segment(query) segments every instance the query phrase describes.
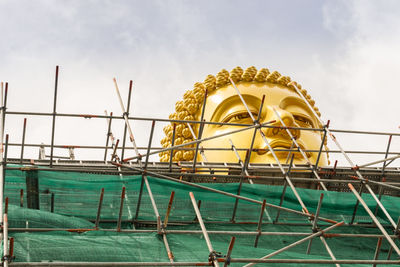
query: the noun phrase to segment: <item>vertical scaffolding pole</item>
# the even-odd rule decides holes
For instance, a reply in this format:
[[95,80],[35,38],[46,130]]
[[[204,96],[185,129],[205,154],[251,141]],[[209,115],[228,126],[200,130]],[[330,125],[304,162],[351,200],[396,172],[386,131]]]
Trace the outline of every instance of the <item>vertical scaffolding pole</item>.
[[[383,238],[381,237],[379,238],[378,239],[378,240],[374,256],[374,260],[378,260],[379,255],[380,253],[380,249],[382,244],[382,240]],[[374,267],[378,264],[373,264],[373,267]]]
[[[172,165],[174,153],[173,154],[174,150],[172,149],[170,150],[169,167],[169,172],[173,171],[172,170]],[[172,136],[171,147],[174,147],[175,139],[176,129],[176,125],[174,122],[173,127],[173,131]]]
[[[312,227],[312,231],[315,232],[317,231],[317,224],[320,211],[322,205],[322,201],[324,196],[325,195],[321,193],[317,208],[315,216],[313,222]],[[307,251],[306,253],[309,254],[311,249],[312,241],[312,239],[311,238],[308,244]]]
[[[133,81],[131,80],[130,79],[129,88],[128,97],[126,111],[126,115],[129,116],[129,112],[130,108],[131,99],[132,85]],[[124,160],[124,156],[126,140],[127,129],[127,125],[125,124],[123,137],[123,141],[122,150],[121,158],[122,162]]]
[[[138,219],[140,208],[143,191],[144,183],[144,176],[142,173],[142,178],[140,187],[137,205],[136,210],[135,219],[134,217],[134,222]],[[146,155],[147,155],[146,158],[144,168],[145,171],[147,168],[148,163],[149,159],[149,154],[152,142],[153,135],[155,126],[155,120],[153,120],[148,144]]]
[[23,129],[22,139],[21,146],[20,164],[22,164],[23,160],[24,148],[25,140],[26,128],[27,118],[24,118]]
[[3,169],[3,173],[4,181],[3,180],[4,185],[3,186],[5,185],[6,174],[6,170],[8,154],[8,146],[9,138],[9,134],[6,134],[5,143],[4,157],[3,164],[4,165]]
[[[235,154],[242,169],[242,173],[244,169],[244,174],[246,175],[248,180],[250,184],[254,184],[253,180],[251,179],[247,169],[243,167],[245,167],[244,163],[241,158],[238,152],[231,139],[229,139],[230,144],[231,142],[231,147]],[[245,162],[248,156],[249,157],[251,156],[249,150],[245,151],[247,152],[245,158]],[[243,176],[243,173],[242,174]]]
[[232,236],[231,239],[228,249],[225,259],[224,267],[226,267],[230,264],[231,256],[231,255],[235,241],[236,237],[234,236]]
[[[200,122],[198,136],[197,140],[201,140],[204,126],[204,116],[206,105],[207,99],[207,95],[208,93],[206,89],[203,101],[203,105],[200,120]],[[197,156],[199,148],[200,142],[198,142],[197,144],[196,142],[196,147],[194,157],[192,169],[193,169],[193,172],[195,172],[197,159]]]
[[[136,142],[131,128],[130,126],[128,117],[122,100],[117,83],[116,79],[114,77],[113,80],[116,90],[119,102],[120,102],[120,105],[123,112],[123,117],[125,121],[125,125],[127,126],[128,134],[129,132],[130,141],[131,141],[136,155],[138,156],[141,156],[137,148]],[[141,165],[141,158],[139,157],[138,160],[140,167]]]
[[117,231],[120,232],[121,228],[121,223],[123,211],[123,207],[125,195],[125,189],[126,191],[125,185],[122,189],[120,202],[120,206],[118,219],[117,224]]
[[3,218],[4,210],[3,212],[4,191],[4,185],[5,181],[4,170],[5,169],[4,162],[4,140],[5,118],[6,108],[8,89],[8,84],[6,81],[5,85],[4,98],[3,100],[3,92],[1,92],[1,99],[2,105],[0,119],[1,119],[0,126],[1,127],[0,132],[0,173],[1,177],[0,182],[0,203],[1,201],[0,208],[0,226],[3,222]]
[[[106,141],[104,157],[104,161],[106,162],[107,158],[107,154],[110,137],[112,140],[112,145],[114,145],[114,142],[113,137],[111,131],[111,127],[113,112],[110,112],[110,118],[108,120],[108,124],[107,137]],[[108,116],[106,109],[105,111],[105,115]]]
[[102,206],[104,195],[104,188],[101,189],[100,197],[98,205],[98,209],[95,223],[95,229],[97,230],[99,225],[101,213]]
[[[157,221],[157,232],[162,235],[162,229],[161,220],[156,203],[154,198],[147,178],[146,171],[149,158],[149,153],[151,146],[155,122],[153,119],[151,134],[150,135],[149,144],[147,149],[146,160],[145,165],[143,170],[142,179],[141,190],[139,194],[140,199],[142,194],[143,188],[143,182],[145,183],[153,208]],[[142,161],[141,156],[139,152],[129,123],[127,112],[125,110],[121,96],[118,87],[117,83],[114,77],[114,82],[117,93],[124,116],[125,124],[127,128],[130,135],[130,140],[134,148],[136,155],[139,156],[138,161],[140,168],[142,168]],[[171,262],[173,262],[173,258],[170,257],[172,254],[169,247],[167,239],[164,232],[163,237],[164,242],[167,252],[168,256]],[[140,201],[139,199],[135,218],[136,220],[138,215],[140,205]]]
[[[249,150],[249,154],[245,161],[244,165],[244,169],[246,170],[248,169],[248,165],[250,161],[251,157],[251,154],[253,150],[255,139],[258,128],[257,126],[254,130]],[[257,117],[258,118],[254,120],[256,121],[253,121],[254,124],[258,124],[260,123],[259,121],[261,117],[263,107],[265,99],[265,95],[263,95],[262,98],[258,112]]]
[[326,139],[326,136],[327,132],[325,128],[329,127],[329,122],[330,122],[328,119],[327,125],[325,125],[323,126],[324,130],[324,134],[322,139],[319,151],[315,165],[315,169],[319,168],[318,167],[319,162],[321,154],[322,154],[322,150]]
[[[233,211],[232,215],[231,222],[235,222],[236,213],[238,205],[238,203],[239,199],[235,199],[235,202]],[[239,187],[238,185],[237,195],[240,195],[243,181],[243,176],[242,177],[240,178]],[[241,174],[243,175],[244,173],[245,169],[245,165],[243,163]],[[249,151],[247,150],[245,161],[247,161],[247,159],[249,156]],[[232,144],[233,146],[233,143]]]
[[[390,135],[389,138],[385,154],[385,161],[383,162],[382,171],[381,181],[383,181],[384,183],[385,177],[386,160],[387,160],[390,147],[392,138],[392,135]],[[379,191],[379,195],[378,199],[381,200],[382,195],[384,191],[382,186],[379,186],[378,193]],[[375,208],[374,215],[377,215],[378,211],[378,203]]]
[[24,199],[24,190],[22,189],[20,189],[20,207],[23,207]]
[[56,110],[57,99],[58,81],[59,67],[58,65],[56,66],[55,81],[54,97],[53,108],[53,113],[52,126],[51,139],[51,143],[50,162],[50,167],[54,166],[53,165],[53,160],[54,142],[55,128]]
[[258,234],[256,236],[255,240],[254,247],[257,247],[259,238],[261,234],[262,228],[262,221],[265,208],[266,204],[266,200],[264,199],[262,204],[261,206],[261,210],[260,214],[257,228]]
[[[286,180],[285,179],[281,195],[279,206],[282,207],[286,192],[287,186],[288,184]],[[287,173],[289,176],[292,167],[294,158],[294,154],[293,153],[291,159]],[[277,214],[274,222],[275,224],[278,223],[279,218],[281,210],[279,208],[277,211]]]
[[5,215],[2,215],[3,219],[3,265],[4,267],[8,267],[9,256],[8,245],[8,221],[7,214],[3,214]]

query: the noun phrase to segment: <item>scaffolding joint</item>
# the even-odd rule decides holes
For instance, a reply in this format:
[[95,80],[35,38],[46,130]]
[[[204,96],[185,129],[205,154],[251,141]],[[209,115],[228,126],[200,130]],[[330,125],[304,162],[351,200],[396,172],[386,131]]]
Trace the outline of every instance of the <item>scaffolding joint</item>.
[[218,258],[223,258],[226,256],[223,256],[221,252],[217,252],[214,250],[212,251],[211,251],[208,258],[209,262],[212,262],[218,260]]
[[7,261],[9,263],[11,263],[15,258],[15,256],[9,255],[5,255],[1,258],[2,266],[4,265],[3,263]]

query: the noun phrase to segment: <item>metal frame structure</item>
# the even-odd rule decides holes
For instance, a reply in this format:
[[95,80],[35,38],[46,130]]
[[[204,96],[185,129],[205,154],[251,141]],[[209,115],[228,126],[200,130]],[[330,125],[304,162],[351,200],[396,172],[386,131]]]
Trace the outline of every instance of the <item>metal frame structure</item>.
[[[326,153],[321,143],[320,150],[302,150],[286,125],[276,112],[282,126],[270,126],[271,122],[261,123],[254,117],[233,81],[231,82],[253,121],[253,124],[218,123],[204,121],[203,116],[206,103],[206,95],[200,121],[187,121],[151,118],[129,117],[132,85],[130,80],[128,100],[125,107],[115,78],[114,83],[122,111],[122,116],[86,114],[69,114],[56,112],[59,68],[56,66],[53,112],[48,113],[7,111],[7,104],[8,83],[1,87],[0,132],[0,197],[3,203],[0,207],[1,238],[3,242],[2,266],[194,266],[227,266],[231,263],[241,263],[251,266],[258,263],[275,263],[334,264],[338,266],[344,264],[400,264],[400,259],[390,260],[392,252],[400,256],[400,250],[396,242],[400,237],[400,219],[392,218],[381,202],[381,196],[385,194],[400,196],[400,168],[388,166],[400,156],[400,152],[389,152],[392,136],[400,136],[396,133],[373,132],[329,129],[329,124],[320,121],[324,129],[296,128],[301,130],[322,131],[334,142],[338,150],[330,150],[329,153],[341,153],[349,163],[350,167],[321,167],[315,164],[294,165],[293,160],[288,164],[281,164],[274,153],[281,150],[300,153],[307,159],[304,153],[311,152]],[[98,230],[105,189],[101,190],[94,229],[24,228],[9,228],[7,214],[8,198],[4,199],[5,169],[23,169],[27,167],[34,169],[40,167],[40,171],[92,172],[108,174],[118,174],[122,179],[124,175],[138,174],[142,176],[137,203],[136,214],[129,213],[133,223],[147,226],[146,230],[132,229],[121,229],[123,206],[131,204],[124,187],[121,192],[119,214],[115,229],[102,229],[106,231],[115,231],[123,233],[156,233],[162,237],[169,262],[12,262],[14,238],[8,238],[15,232],[75,231],[81,232]],[[198,223],[202,230],[173,230],[172,225],[186,222],[168,220],[174,198],[174,191],[171,194],[166,215],[162,219],[151,189],[147,176],[171,181],[234,198],[235,204],[231,221],[217,222],[203,221],[198,202],[191,191],[189,195],[197,220],[189,223]],[[350,237],[355,239],[372,238],[378,240],[375,253],[370,260],[356,260],[336,259],[335,252],[329,246],[325,238],[329,236],[328,231],[341,226],[360,227],[354,221],[359,203],[366,210],[372,221],[367,227],[379,229],[380,234],[361,234],[335,233],[333,238]],[[352,192],[357,199],[351,223],[339,222],[319,216],[324,194],[321,195],[316,214],[310,213],[297,191],[296,187],[323,188],[322,192],[330,190]],[[81,146],[55,144],[56,117],[77,117],[107,119],[106,146],[89,145]],[[5,115],[44,116],[52,117],[51,144],[26,144],[25,139],[27,118],[24,119],[23,136],[21,143],[8,143],[8,135],[4,138]],[[236,236],[246,235],[255,237],[255,247],[261,236],[297,236],[301,239],[261,258],[231,258]],[[168,242],[168,234],[202,234],[207,244],[209,258],[201,262],[176,262]],[[173,145],[167,149],[152,145],[155,124],[164,122],[200,124],[198,137],[192,132],[195,141],[179,145],[174,145],[175,133],[172,139]],[[256,231],[207,231],[207,225],[211,223],[237,224],[235,217],[238,200],[259,204],[260,210],[259,221],[244,223],[257,225]],[[386,151],[364,151],[344,150],[333,133],[366,134],[390,136]],[[266,207],[276,209],[278,213],[275,219],[269,223],[279,224],[279,210],[302,216],[308,219],[306,224],[297,224],[310,226],[311,232],[270,232],[262,230],[264,215],[269,216]],[[241,187],[244,182],[284,185],[280,205],[274,205],[268,202],[249,198],[241,195]],[[301,243],[308,242],[307,254],[311,251],[312,239],[320,239],[331,258],[330,260],[310,259],[276,259],[270,258]],[[252,145],[247,148],[236,147],[230,140],[232,148],[202,148],[201,143],[211,139],[225,137],[241,131],[254,131]],[[149,157],[162,151],[188,150],[187,145],[194,145],[195,159],[191,162],[150,162]],[[249,162],[256,133],[260,134],[277,162],[272,164],[253,164]],[[291,149],[273,149],[260,129],[278,127],[287,131],[293,142]],[[152,122],[147,146],[137,146],[130,123],[147,120]],[[208,150],[230,150],[238,157],[238,163],[209,162],[205,155]],[[143,191],[145,187],[149,195],[156,221],[138,221]],[[203,138],[202,130],[205,124],[213,124],[239,126],[242,128],[216,136]],[[104,160],[73,160],[74,149],[89,149],[104,150]],[[209,238],[210,234],[232,236],[225,257],[215,251]],[[24,158],[24,147],[50,148],[50,158],[35,160]],[[358,166],[354,164],[348,155],[352,153],[384,155],[384,159]],[[238,182],[238,192],[234,194],[206,186],[203,182]],[[281,206],[288,185],[292,190],[303,210],[296,210]],[[116,141],[111,129],[111,120],[124,120],[125,124],[122,142],[122,147],[118,147],[119,140]],[[376,203],[375,213],[369,209],[362,197],[363,192],[371,193]],[[378,260],[383,239],[391,245],[387,260]],[[21,148],[21,158],[7,158],[7,150],[9,146]],[[68,160],[54,155],[54,148],[64,148],[69,150],[71,156]],[[382,211],[390,224],[384,225],[375,217],[378,210]],[[124,154],[127,149],[135,151],[135,157],[126,158]],[[321,230],[317,222],[324,222],[331,225]],[[238,151],[248,151],[245,159],[240,158]],[[126,146],[127,130],[132,146]],[[24,167],[11,167],[7,164],[22,164]],[[112,151],[111,158],[107,160],[107,150]],[[196,161],[199,153],[204,161]],[[23,206],[23,191],[21,191],[21,206]],[[381,163],[383,167],[369,167]]]

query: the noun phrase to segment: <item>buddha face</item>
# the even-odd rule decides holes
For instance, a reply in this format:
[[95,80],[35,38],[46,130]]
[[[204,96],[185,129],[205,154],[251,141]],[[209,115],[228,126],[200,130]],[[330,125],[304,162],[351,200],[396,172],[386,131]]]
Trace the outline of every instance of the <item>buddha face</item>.
[[[275,120],[270,126],[282,126],[281,119],[286,127],[319,128],[318,121],[302,98],[294,91],[284,86],[270,83],[262,83],[242,82],[236,85],[254,117],[260,124]],[[251,117],[231,84],[212,92],[208,97],[204,117],[205,121],[245,124],[253,124]],[[285,163],[290,160],[289,152],[284,149],[298,149],[285,129],[273,128],[261,128],[280,162]],[[204,148],[231,148],[230,139],[236,148],[249,148],[252,140],[254,129],[245,131],[201,143]],[[304,150],[319,150],[321,143],[321,132],[308,130],[291,130],[291,134],[295,137],[298,144]],[[250,158],[250,163],[276,163],[272,153],[258,131],[254,141],[253,151]],[[205,155],[210,162],[239,162],[233,151],[221,151],[205,150]],[[239,126],[207,124],[204,128],[202,137],[204,138],[222,134],[242,128]],[[304,164],[308,161],[298,152],[292,152],[295,164]],[[305,152],[306,156],[311,163],[315,163],[319,152]],[[327,165],[327,158],[324,152],[320,159],[320,165]],[[264,94],[265,98],[260,118],[257,117]],[[243,151],[238,153],[243,161],[247,152]]]
[[[186,92],[182,101],[178,101],[175,106],[175,113],[170,115],[169,119],[185,121],[200,120],[205,92],[208,92],[206,106],[204,110],[204,121],[253,125],[252,119],[236,91],[230,83],[230,78],[234,81],[253,116],[260,124],[271,121],[275,121],[269,126],[278,126],[274,128],[263,127],[262,131],[280,163],[288,163],[292,155],[295,164],[316,163],[321,142],[321,131],[290,128],[290,132],[302,150],[313,150],[317,152],[305,152],[306,158],[299,152],[291,152],[287,149],[297,150],[297,146],[292,141],[291,137],[285,129],[280,127],[320,128],[318,121],[308,104],[313,107],[316,114],[320,115],[311,98],[301,86],[293,81],[287,76],[283,76],[276,71],[272,72],[265,68],[258,70],[254,67],[250,67],[243,71],[240,67],[236,67],[230,72],[224,69],[215,76],[209,74],[203,83],[198,82],[194,85],[194,89]],[[201,143],[201,147],[205,148],[204,154],[209,162],[238,162],[236,155],[231,149],[230,139],[237,149],[249,149],[253,138],[254,128],[210,140]],[[180,122],[175,124],[175,131],[172,124],[166,126],[164,130],[166,137],[161,140],[162,146],[166,148],[175,145],[190,143],[195,139],[187,123]],[[277,163],[259,131],[257,131],[250,159],[250,163]],[[206,124],[203,129],[202,138],[210,137],[238,130],[241,126]],[[193,145],[187,145],[188,150],[174,150],[173,161],[189,161],[194,159]],[[160,152],[160,161],[168,162],[170,158],[170,151]],[[323,166],[328,164],[327,154],[322,152],[319,164]],[[294,91],[293,82],[298,87],[308,103]],[[245,150],[239,150],[240,157],[244,162],[246,154]],[[265,98],[259,119],[257,118],[263,97]],[[194,133],[197,138],[199,126],[194,125]],[[227,148],[224,150],[210,150],[206,148]],[[205,160],[199,155],[198,160]],[[172,140],[173,133],[176,137]]]

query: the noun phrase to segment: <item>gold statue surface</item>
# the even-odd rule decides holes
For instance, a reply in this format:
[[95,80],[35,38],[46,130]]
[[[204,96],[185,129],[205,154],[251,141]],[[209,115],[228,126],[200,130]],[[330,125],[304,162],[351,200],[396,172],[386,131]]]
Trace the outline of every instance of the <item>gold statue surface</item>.
[[[253,66],[243,71],[240,67],[236,67],[230,73],[226,70],[221,71],[215,76],[209,74],[203,83],[195,83],[194,89],[186,92],[183,101],[177,101],[175,108],[176,112],[170,115],[170,119],[179,120],[200,120],[203,107],[203,100],[207,89],[207,97],[204,112],[204,121],[209,122],[252,125],[254,119],[261,124],[274,121],[267,125],[276,127],[263,127],[262,131],[280,163],[287,163],[291,153],[294,157],[293,162],[296,164],[315,163],[317,159],[322,140],[322,132],[317,130],[306,130],[306,128],[313,129],[322,128],[314,114],[320,115],[318,108],[314,106],[315,102],[300,85],[293,81],[287,76],[283,76],[275,71],[271,73],[265,68],[258,70]],[[230,139],[236,148],[249,148],[253,138],[254,129],[248,130],[202,142],[201,146],[205,149],[204,154],[209,162],[237,162],[238,158],[233,151],[225,150],[207,150],[207,148],[232,148]],[[250,163],[277,163],[267,144],[259,132],[255,135],[253,148],[250,158]],[[210,124],[205,124],[201,137],[205,138],[223,134],[242,128],[241,126]],[[194,140],[189,124],[182,123],[176,123],[174,145],[178,145],[190,142]],[[195,151],[191,150],[175,150],[172,161],[188,161],[193,160]],[[163,147],[170,147],[172,143],[173,128],[172,124],[164,128],[166,137],[160,141]],[[327,154],[322,152],[318,163],[323,166],[328,164]],[[308,150],[316,150],[316,152],[307,152],[303,155],[299,152],[293,152],[298,149],[291,137],[293,137],[303,151]],[[170,151],[160,153],[160,161],[169,161]],[[191,124],[196,138],[199,133],[199,125]],[[242,150],[238,153],[244,162],[246,152]],[[241,99],[230,80],[230,78],[238,89],[245,103]],[[308,103],[308,105],[297,92],[294,86],[298,88]],[[260,111],[263,95],[265,100]],[[199,156],[199,161],[204,160]],[[310,106],[315,110],[311,111]],[[248,108],[252,115],[248,113]]]

